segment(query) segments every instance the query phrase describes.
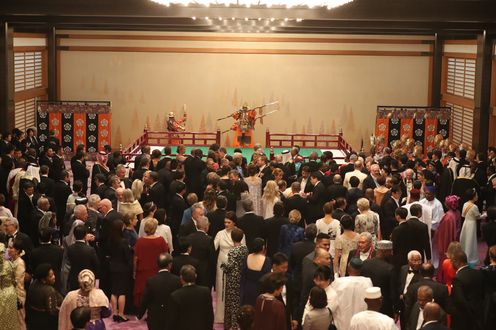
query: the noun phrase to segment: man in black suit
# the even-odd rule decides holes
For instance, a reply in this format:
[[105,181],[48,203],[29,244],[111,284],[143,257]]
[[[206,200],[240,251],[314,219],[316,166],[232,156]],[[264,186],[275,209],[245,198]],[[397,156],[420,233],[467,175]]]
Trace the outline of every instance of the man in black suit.
[[74,228],[74,234],[76,242],[67,248],[67,256],[70,266],[70,270],[68,280],[68,284],[69,290],[75,290],[79,288],[78,277],[80,271],[84,269],[90,269],[95,275],[98,274],[99,268],[99,261],[95,249],[87,244],[85,240],[87,232],[85,225],[79,225]]
[[[380,166],[377,164],[372,164],[370,167],[370,172],[367,176],[363,181],[362,186],[362,190],[365,191],[369,188],[374,189],[378,187],[377,180],[381,175],[380,172]],[[384,293],[383,296],[384,298]]]
[[[39,160],[39,165],[42,166],[52,167],[53,165],[54,150],[50,147],[45,151],[45,152],[40,155]],[[52,175],[49,176],[53,179]]]
[[[293,283],[289,278],[285,284],[283,290],[286,294],[275,297],[284,304],[285,308],[287,324],[287,329],[291,329],[293,325],[297,326],[298,322],[296,316],[298,300],[298,296],[295,296],[295,293],[293,289]],[[287,278],[288,264],[288,258],[285,254],[281,253],[275,253],[272,257],[272,272],[281,274]]]
[[56,148],[54,145],[53,149],[52,166],[50,166],[49,177],[56,181],[61,180],[63,179],[63,175],[62,171],[66,170],[64,156],[64,152],[62,148],[57,146]]
[[441,307],[437,303],[433,302],[429,302],[424,306],[423,313],[424,323],[421,329],[424,330],[449,330],[449,328],[444,325],[439,321],[441,318]]
[[185,237],[191,234],[196,232],[198,228],[197,223],[200,218],[204,216],[204,209],[202,204],[200,203],[195,203],[191,206],[192,212],[191,211],[192,218],[188,220],[185,224],[181,225],[179,229],[179,237]]
[[327,187],[329,200],[335,200],[340,197],[345,198],[346,198],[347,193],[348,189],[347,188],[343,186],[341,177],[339,174],[335,174],[332,180],[332,184]]
[[425,285],[421,286],[417,289],[417,298],[411,309],[410,314],[405,315],[408,319],[407,330],[415,330],[419,329],[423,326],[424,322],[423,317],[423,310],[425,306],[428,302],[433,302],[433,291],[431,287]]
[[[228,190],[228,184],[232,184],[232,180],[227,182],[224,180],[220,180],[217,186],[217,196],[221,196],[225,197],[227,201],[226,210],[235,212],[236,210],[236,198],[232,191]],[[234,173],[239,176],[239,173],[235,170],[230,171]]]
[[6,246],[11,246],[13,239],[20,244],[25,254],[22,258],[25,261],[26,265],[30,265],[30,254],[34,247],[32,241],[28,235],[19,231],[19,221],[15,218],[7,218],[3,223],[6,233],[5,237],[6,241],[4,242]]
[[300,168],[300,175],[304,166],[308,167],[310,174],[319,170],[319,164],[318,162],[319,158],[317,153],[312,151],[308,157],[308,161],[302,164]]
[[414,250],[409,252],[407,257],[408,261],[408,264],[401,267],[399,271],[397,286],[397,296],[395,306],[396,304],[396,312],[400,314],[400,320],[401,328],[403,329],[407,326],[408,320],[408,315],[406,315],[404,300],[404,297],[407,292],[409,285],[415,283],[421,279],[421,275],[419,273],[419,269],[422,263],[421,255],[419,251]]
[[301,188],[300,192],[309,193],[312,191],[313,187],[311,183],[310,177],[311,173],[310,168],[307,166],[302,166],[301,169],[301,175],[297,178],[297,182],[299,182]]
[[275,203],[273,210],[274,216],[264,221],[263,229],[263,237],[267,243],[267,256],[271,257],[279,250],[279,246],[280,230],[282,226],[289,223],[288,218],[284,217],[284,204],[280,201]]
[[105,175],[103,173],[99,173],[95,175],[95,177],[91,179],[94,180],[96,185],[96,188],[94,192],[93,193],[98,195],[101,199],[104,199],[106,197],[105,194],[108,188],[108,186],[106,184],[107,179]]
[[267,182],[273,178],[272,174],[272,170],[268,164],[268,159],[266,155],[262,154],[263,155],[260,155],[257,161],[256,165],[258,168],[258,176],[261,178],[262,182],[262,189],[264,188]]
[[451,300],[453,305],[452,320],[452,328],[455,330],[474,330],[483,329],[482,324],[482,304],[484,297],[484,278],[482,273],[478,270],[469,268],[466,253],[460,250],[454,253],[451,262],[453,266],[457,271],[452,283],[453,286],[451,294]]
[[197,231],[189,235],[188,238],[191,242],[192,249],[191,252],[191,256],[195,258],[199,261],[198,271],[197,269],[198,277],[198,284],[206,287],[211,288],[214,282],[215,266],[215,250],[213,240],[207,233],[209,225],[208,218],[201,216],[197,221]]
[[14,160],[14,156],[13,158],[15,147],[11,144],[5,145],[5,153],[0,155],[1,159],[0,164],[0,193],[3,193],[7,198],[8,192],[6,188],[9,173],[15,167]]
[[396,299],[396,279],[394,271],[394,267],[390,262],[392,254],[393,245],[392,241],[382,240],[377,242],[376,257],[364,261],[361,273],[362,276],[369,277],[375,287],[380,287],[383,298],[382,304],[380,312],[393,318],[393,304]]
[[[49,210],[50,208],[50,203],[48,199],[48,198],[42,196],[37,200],[36,207],[33,212],[33,227],[36,229],[33,231],[33,235],[32,240],[35,246],[39,246],[40,242],[40,236],[39,225],[41,220]],[[44,224],[44,227],[48,226],[55,225],[55,223],[51,224],[52,223],[50,223]],[[53,218],[53,220],[55,216],[54,214]]]
[[291,184],[291,191],[292,195],[284,200],[285,212],[284,216],[288,217],[290,211],[295,209],[299,211],[302,217],[302,221],[300,223],[301,226],[304,227],[306,222],[307,204],[306,199],[302,197],[300,193],[301,189],[301,183],[296,181]]
[[344,215],[348,215],[347,214],[345,210],[347,209],[347,202],[346,198],[342,197],[338,197],[335,201],[334,206],[334,210],[332,214],[332,217],[335,219],[340,220]]
[[132,176],[132,181],[137,180],[143,180],[143,176],[145,172],[149,170],[150,164],[150,158],[148,155],[141,157],[139,163],[139,167],[135,167]]
[[417,292],[418,288],[425,285],[430,287],[433,291],[433,297],[434,301],[440,305],[444,311],[450,312],[449,301],[449,296],[447,286],[443,284],[433,280],[434,274],[434,266],[430,263],[425,263],[420,266],[419,272],[422,278],[418,281],[414,283],[409,286],[407,292],[404,296],[406,314],[409,315],[410,311],[411,311],[415,301],[417,301]]
[[166,197],[167,195],[164,186],[158,180],[159,178],[157,172],[153,171],[146,171],[143,176],[143,182],[145,186],[144,191],[146,191],[145,195],[148,196],[145,198],[149,203],[150,201],[156,204],[158,208],[166,208]]
[[171,272],[179,277],[182,266],[187,265],[191,265],[198,269],[199,265],[199,261],[195,258],[191,256],[192,245],[190,240],[187,236],[183,238],[179,239],[178,245],[176,245],[180,247],[177,250],[180,254],[174,257],[172,264],[172,268]]
[[217,196],[216,200],[216,204],[217,208],[214,211],[207,213],[207,217],[209,220],[210,225],[209,230],[209,235],[214,238],[216,237],[217,233],[225,228],[224,223],[226,212],[227,200],[225,196]]
[[115,175],[120,179],[120,184],[122,188],[127,189],[131,189],[132,185],[132,181],[130,178],[126,177],[127,171],[126,166],[123,164],[118,164],[116,167],[115,171]]
[[37,241],[37,233],[38,231],[37,224],[35,224],[35,216],[34,212],[36,208],[38,198],[40,197],[38,193],[35,192],[34,184],[31,182],[27,182],[24,184],[24,188],[19,187],[18,208],[17,218],[18,218],[20,226],[20,230],[30,236],[32,241]]
[[212,330],[214,318],[211,292],[208,288],[195,284],[196,278],[196,271],[194,267],[190,265],[184,265],[181,270],[180,279],[182,287],[171,294],[168,309],[166,316],[168,329],[181,330]]
[[41,165],[43,166],[40,166],[40,182],[37,188],[39,193],[41,189],[45,195],[49,197],[54,197],[54,193],[55,181],[51,178],[49,176],[49,167],[45,165]]
[[289,265],[293,278],[293,288],[297,297],[299,297],[301,292],[302,273],[303,263],[303,258],[310,253],[315,250],[315,245],[314,241],[317,234],[317,229],[315,224],[310,224],[305,228],[304,235],[304,240],[294,243],[291,248],[291,252],[289,260]]
[[166,314],[170,297],[173,292],[181,287],[181,283],[179,277],[171,273],[172,264],[173,260],[171,255],[167,253],[165,254],[160,254],[158,260],[159,272],[154,277],[149,278],[145,286],[141,300],[140,310],[138,314],[138,318],[142,318],[147,310],[147,325],[149,330],[156,330],[169,329],[166,327],[167,321]]
[[312,172],[310,179],[311,183],[313,186],[312,192],[307,196],[308,205],[307,212],[307,223],[315,223],[319,219],[324,217],[324,213],[323,208],[324,204],[328,201],[326,188],[321,181],[321,176],[319,172]]
[[407,220],[407,224],[410,229],[410,240],[411,244],[410,249],[415,250],[420,251],[422,258],[430,262],[431,258],[431,252],[429,230],[427,225],[419,220],[422,215],[422,204],[413,203],[410,208],[410,212],[413,217]]
[[397,272],[398,272],[400,268],[408,263],[408,259],[407,256],[409,252],[413,250],[411,240],[412,242],[412,227],[408,226],[406,218],[408,215],[408,209],[400,207],[395,210],[395,218],[398,223],[397,227],[393,229],[391,236],[391,240],[393,243],[393,263]]
[[197,148],[192,151],[192,157],[188,157],[184,162],[184,169],[186,177],[185,181],[187,188],[188,192],[192,192],[196,193],[200,200],[203,198],[203,190],[201,184],[201,174],[206,166],[205,162],[202,159],[203,154],[201,149]]
[[245,214],[238,219],[238,228],[242,229],[245,235],[246,244],[250,252],[252,251],[253,243],[254,239],[258,237],[262,238],[263,232],[262,234],[264,222],[263,217],[255,214],[254,211],[253,203],[251,199],[245,199],[242,203]]
[[372,235],[368,232],[362,232],[359,237],[358,244],[358,248],[350,251],[347,260],[349,261],[353,258],[359,258],[363,261],[377,257],[376,256],[376,251],[373,246],[372,241]]
[[396,185],[391,188],[391,193],[389,197],[384,197],[381,203],[381,212],[382,214],[380,223],[381,231],[383,238],[390,239],[392,232],[396,226],[396,217],[395,213],[396,209],[400,207],[401,195],[401,190],[400,186]]
[[82,190],[85,195],[87,193],[88,183],[88,179],[90,175],[89,171],[86,167],[84,163],[84,152],[80,151],[82,152],[77,152],[75,156],[75,161],[71,163],[72,168],[71,168],[73,175],[74,182],[75,181],[81,181],[83,186]]
[[54,191],[54,199],[56,207],[57,225],[61,227],[66,211],[66,206],[67,200],[69,196],[72,192],[69,185],[70,181],[69,173],[64,170],[60,173],[61,179],[55,182]]
[[36,269],[40,264],[47,263],[51,265],[52,269],[55,273],[56,287],[60,290],[61,286],[60,277],[60,273],[62,262],[63,253],[63,249],[59,246],[52,243],[52,236],[53,230],[49,227],[50,228],[45,228],[40,231],[40,246],[33,249],[30,256],[30,273]]
[[100,238],[99,236],[100,247],[106,252],[106,244],[107,244],[110,232],[110,229],[114,220],[122,218],[121,216],[112,206],[111,200],[104,199],[99,202],[98,208],[103,216],[103,220],[99,227]]
[[[149,145],[143,145],[141,148],[141,154],[137,155],[134,160],[134,169],[135,171],[141,168],[141,167],[142,161],[141,163],[142,158],[146,158],[150,159],[150,157],[151,149]],[[142,178],[142,176],[138,178],[141,180]],[[135,179],[133,174],[133,180]]]

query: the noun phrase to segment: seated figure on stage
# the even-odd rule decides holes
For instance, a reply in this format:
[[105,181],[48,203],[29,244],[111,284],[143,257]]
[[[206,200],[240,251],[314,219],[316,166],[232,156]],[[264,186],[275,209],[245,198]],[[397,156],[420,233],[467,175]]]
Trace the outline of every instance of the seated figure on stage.
[[174,118],[176,117],[175,116],[174,112],[169,112],[168,116],[167,125],[167,130],[170,132],[180,132],[185,131],[185,123],[187,119],[187,116],[185,112],[183,118],[178,120]]

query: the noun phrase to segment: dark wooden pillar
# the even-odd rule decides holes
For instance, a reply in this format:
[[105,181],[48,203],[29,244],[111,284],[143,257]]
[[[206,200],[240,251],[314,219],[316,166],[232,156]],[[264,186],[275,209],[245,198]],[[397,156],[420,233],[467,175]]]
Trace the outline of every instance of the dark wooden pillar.
[[475,149],[479,151],[485,151],[488,146],[489,133],[490,107],[491,85],[492,55],[494,39],[493,41],[494,35],[488,35],[486,30],[482,34],[477,37],[477,54],[475,80],[475,92],[474,103],[475,105],[473,121],[473,144]]
[[438,33],[436,33],[434,42],[432,60],[432,71],[431,75],[432,79],[431,84],[431,95],[430,106],[437,107],[441,106],[441,88],[442,66],[443,44],[443,40]]
[[14,63],[13,40],[13,28],[6,22],[1,22],[0,33],[0,131],[5,132],[3,131],[11,130],[14,126],[15,115],[14,114],[15,109],[14,96]]
[[48,56],[48,71],[47,69],[48,75],[48,100],[53,101],[57,100],[57,49],[56,30],[53,26],[48,32],[47,36]]

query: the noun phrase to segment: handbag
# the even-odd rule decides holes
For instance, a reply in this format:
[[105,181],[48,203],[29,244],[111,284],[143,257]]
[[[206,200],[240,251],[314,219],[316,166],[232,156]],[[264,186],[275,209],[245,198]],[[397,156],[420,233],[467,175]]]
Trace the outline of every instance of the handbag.
[[330,309],[330,308],[327,307],[328,310],[330,315],[331,320],[330,324],[328,328],[328,330],[337,330],[337,327],[335,326],[333,317],[332,312]]

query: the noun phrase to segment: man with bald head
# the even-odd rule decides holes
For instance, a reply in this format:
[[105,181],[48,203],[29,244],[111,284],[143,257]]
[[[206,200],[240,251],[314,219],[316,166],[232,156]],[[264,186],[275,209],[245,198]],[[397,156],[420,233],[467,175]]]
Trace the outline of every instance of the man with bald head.
[[423,310],[424,326],[420,329],[425,330],[449,330],[449,328],[444,325],[439,321],[441,318],[441,307],[437,303],[433,302],[429,302],[424,306]]
[[428,286],[424,285],[425,286],[420,286],[417,290],[417,300],[413,306],[411,311],[408,317],[408,325],[407,330],[416,330],[421,329],[424,323],[424,317],[423,310],[426,304],[430,302],[434,302],[434,294],[432,289]]
[[211,288],[213,284],[215,271],[215,249],[213,239],[208,235],[209,221],[206,216],[200,216],[196,221],[196,226],[197,230],[186,237],[191,243],[192,248],[190,253],[191,257],[196,258],[199,262],[197,271],[198,275],[198,284]]
[[335,200],[338,198],[343,197],[341,198],[346,198],[347,190],[347,188],[343,186],[342,182],[342,178],[340,174],[335,174],[332,179],[332,183],[327,187],[329,200]]

